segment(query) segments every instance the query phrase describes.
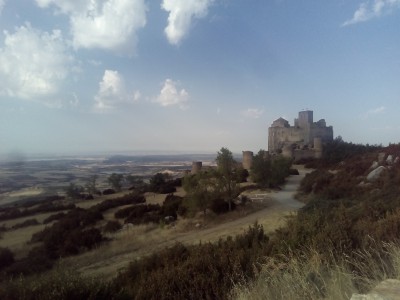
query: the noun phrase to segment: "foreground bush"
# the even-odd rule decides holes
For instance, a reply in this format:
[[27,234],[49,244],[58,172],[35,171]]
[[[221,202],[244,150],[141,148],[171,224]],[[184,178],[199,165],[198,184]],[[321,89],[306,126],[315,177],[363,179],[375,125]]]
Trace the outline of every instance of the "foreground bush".
[[256,224],[241,235],[234,238],[230,237],[215,244],[208,243],[195,246],[185,246],[181,244],[177,244],[173,247],[131,263],[128,269],[117,277],[115,282],[121,288],[125,288],[132,299],[225,299],[234,283],[244,279],[248,280],[254,278],[265,251],[268,238],[264,233],[262,227]]
[[129,299],[124,291],[116,288],[113,284],[94,278],[86,278],[81,276],[75,272],[58,269],[49,273],[33,277],[17,277],[4,282],[0,286],[0,299],[14,300],[51,300],[55,299],[59,300],[100,299]]

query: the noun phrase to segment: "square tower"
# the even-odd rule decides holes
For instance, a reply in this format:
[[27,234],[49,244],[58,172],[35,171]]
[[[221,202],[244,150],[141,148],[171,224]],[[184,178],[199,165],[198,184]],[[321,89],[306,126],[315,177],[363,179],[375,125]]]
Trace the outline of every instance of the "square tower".
[[313,122],[313,111],[307,110],[308,111],[303,111],[299,112],[299,116],[297,120],[296,121],[298,127],[303,128],[309,128]]

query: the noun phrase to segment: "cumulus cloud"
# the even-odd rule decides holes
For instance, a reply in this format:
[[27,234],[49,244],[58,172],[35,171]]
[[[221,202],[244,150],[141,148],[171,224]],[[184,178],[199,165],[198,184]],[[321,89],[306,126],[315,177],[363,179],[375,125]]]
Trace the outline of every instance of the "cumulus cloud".
[[367,21],[371,19],[376,18],[389,13],[396,9],[400,8],[400,0],[376,0],[372,1],[366,2],[360,4],[359,8],[355,11],[353,17],[349,20],[345,21],[341,26],[346,26],[355,24]]
[[84,48],[90,49],[97,48],[114,51],[125,54],[133,54],[137,41],[136,32],[145,26],[146,22],[146,13],[147,9],[144,0],[106,0],[102,1],[84,0],[75,1],[67,0],[36,0],[37,5],[42,8],[46,8],[53,5],[58,13],[68,14],[70,22],[70,29],[72,37],[72,42],[75,49]]
[[69,55],[60,31],[54,30],[49,33],[32,28],[30,24],[26,25],[16,28],[14,34],[4,30],[4,47],[0,49],[0,94],[23,99],[49,101],[44,97],[56,94],[62,82],[67,76],[69,72],[69,66],[74,59]]
[[242,115],[247,118],[258,119],[264,112],[263,110],[259,109],[249,108],[249,109],[242,111]]
[[178,105],[181,109],[185,109],[187,107],[187,103],[189,99],[189,95],[185,89],[179,89],[181,84],[177,81],[174,81],[170,79],[166,79],[158,97],[153,101],[164,107]]
[[127,92],[124,78],[120,75],[118,71],[109,70],[105,70],[103,77],[99,84],[99,89],[95,97],[95,111],[102,112],[106,112],[111,110],[120,104],[126,103],[130,103],[138,101],[140,97],[140,92],[135,92],[131,94]]
[[165,29],[165,33],[169,42],[175,45],[179,44],[182,39],[186,36],[190,28],[192,22],[194,18],[202,18],[207,15],[208,9],[214,0],[163,0],[161,6],[165,11],[169,12],[168,20],[168,24]]

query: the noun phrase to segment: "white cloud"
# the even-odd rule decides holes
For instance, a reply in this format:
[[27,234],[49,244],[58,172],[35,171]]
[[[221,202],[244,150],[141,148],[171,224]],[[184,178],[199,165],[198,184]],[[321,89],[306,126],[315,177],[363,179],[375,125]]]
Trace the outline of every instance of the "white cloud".
[[170,79],[166,79],[158,97],[153,101],[165,107],[168,106],[180,105],[178,106],[182,109],[184,109],[188,106],[186,106],[189,99],[189,95],[185,89],[183,89],[179,90],[180,84],[178,81],[174,81]]
[[5,4],[5,0],[0,0],[0,15],[1,15],[3,8]]
[[373,109],[370,110],[366,112],[363,116],[364,119],[366,119],[370,117],[371,116],[384,113],[386,111],[386,107],[384,106],[380,106],[380,107]]
[[146,22],[146,13],[147,9],[144,0],[105,0],[101,1],[87,0],[72,1],[70,0],[36,0],[39,7],[46,8],[53,4],[58,9],[56,13],[63,13],[68,15],[70,20],[70,29],[72,36],[72,42],[75,49],[84,48],[98,48],[115,51],[120,53],[133,55],[137,41],[136,32],[145,26]]
[[182,39],[186,36],[190,28],[193,19],[195,18],[199,19],[205,17],[207,14],[208,8],[214,0],[163,0],[161,6],[164,10],[169,12],[168,20],[168,24],[165,29],[165,33],[169,42],[175,45],[179,44]]
[[5,37],[4,44],[4,48],[0,48],[0,94],[18,98],[42,101],[49,101],[44,97],[56,94],[62,82],[67,76],[69,72],[69,66],[73,59],[68,53],[61,32],[55,29],[51,33],[45,32],[32,28],[30,24],[25,24],[27,25],[16,28],[14,34],[4,30]]
[[247,118],[258,119],[264,112],[263,110],[259,109],[249,108],[249,109],[242,111],[242,115]]
[[136,92],[131,94],[127,92],[124,79],[119,73],[118,71],[109,70],[105,70],[103,77],[99,84],[99,88],[98,92],[95,97],[95,111],[100,112],[105,112],[109,111],[113,109],[118,105],[125,103],[132,103],[138,101],[140,97],[140,92]]
[[379,17],[386,14],[391,13],[395,9],[400,8],[400,0],[375,0],[373,1],[365,2],[360,5],[358,9],[354,13],[352,19],[345,21],[341,26],[346,26],[355,24],[367,21],[371,19]]

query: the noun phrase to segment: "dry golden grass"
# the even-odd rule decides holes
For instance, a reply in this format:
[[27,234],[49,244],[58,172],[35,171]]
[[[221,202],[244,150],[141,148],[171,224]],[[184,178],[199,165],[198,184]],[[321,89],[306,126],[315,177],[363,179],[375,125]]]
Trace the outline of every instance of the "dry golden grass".
[[33,234],[38,232],[44,229],[45,225],[36,225],[18,229],[14,230],[7,231],[2,234],[3,238],[0,241],[1,247],[5,247],[10,249],[15,255],[17,259],[24,257],[28,254],[29,250],[34,246],[32,244],[28,244]]
[[39,223],[43,223],[43,221],[51,215],[62,212],[68,212],[66,211],[56,211],[58,212],[40,213],[35,215],[18,218],[4,221],[0,221],[0,226],[4,225],[3,224],[8,228],[9,228],[19,223],[21,223],[27,220],[32,219],[36,219]]

